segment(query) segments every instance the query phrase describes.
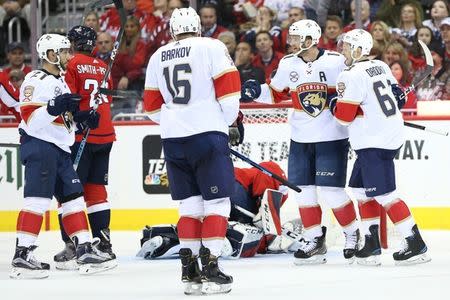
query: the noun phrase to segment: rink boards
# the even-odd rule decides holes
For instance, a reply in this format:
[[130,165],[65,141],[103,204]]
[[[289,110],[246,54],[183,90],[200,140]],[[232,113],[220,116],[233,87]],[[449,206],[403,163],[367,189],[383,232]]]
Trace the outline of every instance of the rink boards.
[[[143,125],[130,125],[116,124],[117,139],[111,154],[108,191],[113,213],[111,228],[115,230],[133,230],[140,229],[145,225],[177,222],[177,203],[170,199],[167,177],[158,126],[149,124]],[[400,152],[396,161],[397,169],[397,186],[402,199],[406,200],[420,226],[430,229],[450,229],[450,185],[449,181],[450,153],[450,137],[441,136],[406,127],[406,141]],[[18,212],[22,205],[23,196],[24,174],[18,155],[18,138],[17,129],[2,127],[0,131],[0,231],[14,231]],[[271,124],[245,124],[245,143],[235,149],[256,161],[271,160],[278,162],[286,171],[289,146],[290,126],[286,123],[275,123]],[[47,213],[43,227],[47,230],[57,229],[56,204],[53,200],[51,212]],[[415,123],[445,130],[450,130],[450,120],[431,120],[427,121],[414,121]],[[290,217],[297,215],[296,202],[291,198],[283,208],[283,216]],[[235,165],[241,167],[248,167],[245,163],[233,158]],[[350,154],[349,175],[354,157]]]

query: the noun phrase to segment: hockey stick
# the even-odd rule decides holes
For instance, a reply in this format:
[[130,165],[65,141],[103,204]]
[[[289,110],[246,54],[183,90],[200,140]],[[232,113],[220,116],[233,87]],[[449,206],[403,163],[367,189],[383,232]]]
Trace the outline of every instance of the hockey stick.
[[[401,100],[405,100],[405,99],[410,92],[414,91],[416,87],[424,81],[431,73],[433,69],[434,65],[431,52],[425,44],[420,39],[418,41],[424,53],[426,64],[427,65],[423,74],[414,81],[411,86],[407,88],[401,96]],[[448,132],[436,129],[432,129],[425,126],[420,125],[404,121],[404,126],[416,129],[422,130],[441,135],[448,136]]]
[[[123,36],[125,27],[126,19],[126,14],[125,10],[123,6],[122,0],[112,0],[115,6],[119,13],[121,25],[118,35],[113,48],[107,68],[101,83],[99,87],[105,87],[109,77],[119,46]],[[77,170],[80,160],[90,132],[90,128],[88,128],[81,142],[76,155],[73,166],[75,170]],[[99,93],[96,94],[97,100],[93,110],[97,110]],[[102,0],[101,2],[107,0]]]
[[273,178],[281,183],[286,186],[299,193],[301,192],[301,189],[295,185],[281,177],[276,174],[273,173],[267,169],[249,159],[249,158],[234,150],[230,148],[230,152],[237,157],[244,161],[263,172],[265,174]]
[[142,99],[141,95],[136,91],[128,90],[113,90],[100,87],[98,90],[99,93],[104,95],[111,96],[118,98],[129,98],[133,97],[137,98]]

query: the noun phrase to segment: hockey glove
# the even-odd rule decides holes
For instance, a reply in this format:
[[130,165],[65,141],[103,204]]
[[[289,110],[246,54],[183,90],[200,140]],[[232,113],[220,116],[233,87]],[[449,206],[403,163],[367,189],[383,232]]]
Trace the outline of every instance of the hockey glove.
[[246,81],[245,81],[241,87],[241,97],[240,101],[245,103],[252,102],[254,98],[255,99],[259,97],[261,93],[261,87],[258,81],[251,79]]
[[47,111],[50,115],[55,116],[61,115],[62,114],[66,112],[75,112],[78,110],[80,98],[82,97],[77,94],[66,93],[58,96],[48,101],[47,107]]
[[238,117],[231,127],[229,127],[229,140],[231,145],[234,146],[238,146],[236,145],[242,144],[244,137],[245,129],[244,131],[243,120],[243,114],[240,110],[238,116]]
[[398,84],[392,84],[391,87],[393,93],[396,99],[399,110],[400,109],[405,105],[406,95],[404,95],[403,91]]
[[334,116],[337,102],[338,99],[337,96],[334,97],[329,100],[329,108],[332,115]]
[[74,115],[74,121],[78,123],[83,123],[84,126],[89,128],[94,129],[98,128],[99,124],[100,114],[96,111],[92,109],[91,110],[81,111],[76,112]]

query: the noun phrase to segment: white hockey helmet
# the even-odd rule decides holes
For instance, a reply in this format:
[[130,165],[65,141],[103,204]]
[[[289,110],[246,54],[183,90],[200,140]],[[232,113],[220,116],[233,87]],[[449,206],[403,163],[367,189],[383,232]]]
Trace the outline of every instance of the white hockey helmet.
[[196,11],[191,7],[186,8],[178,8],[174,10],[171,16],[170,21],[170,30],[171,34],[174,39],[177,35],[185,33],[196,33],[200,34],[201,30],[201,23],[200,18]]
[[343,42],[346,43],[350,44],[351,54],[352,58],[355,59],[354,55],[353,54],[356,49],[361,48],[361,55],[369,55],[371,50],[373,46],[373,40],[372,35],[368,32],[362,29],[353,29],[345,34],[343,38]]
[[58,62],[50,62],[47,56],[47,52],[52,49],[57,55],[61,49],[71,49],[71,44],[68,38],[64,36],[57,34],[43,34],[36,43],[36,47],[39,58],[53,64],[59,64],[59,55],[58,58]]
[[306,19],[304,20],[300,20],[296,22],[295,22],[289,27],[289,31],[288,32],[290,37],[299,36],[300,38],[300,43],[303,44],[308,36],[312,39],[312,43],[313,45],[317,45],[322,34],[320,26],[315,22],[316,21]]

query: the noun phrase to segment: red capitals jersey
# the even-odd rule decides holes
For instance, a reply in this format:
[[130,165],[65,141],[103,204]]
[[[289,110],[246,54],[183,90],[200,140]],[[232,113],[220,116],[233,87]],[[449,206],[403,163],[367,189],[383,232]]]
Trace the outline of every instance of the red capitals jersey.
[[20,114],[19,92],[9,80],[8,74],[4,71],[0,73],[0,115],[5,115],[11,113],[15,116],[17,121],[20,122],[21,119]]
[[[107,65],[99,59],[78,53],[69,61],[66,72],[65,80],[72,93],[76,93],[81,95],[82,99],[80,103],[80,110],[88,110],[94,106],[97,96],[97,92],[106,71]],[[112,102],[112,96],[99,95],[99,101],[97,111],[100,115],[99,127],[90,131],[87,142],[89,143],[98,144],[110,143],[115,141],[115,133],[111,118],[111,110],[110,106]],[[112,81],[110,77],[105,88],[112,88]],[[80,134],[75,137],[77,142],[81,141],[83,136]]]
[[[253,167],[251,168],[234,168],[235,176],[236,180],[246,189],[252,198],[257,198],[262,197],[266,189],[271,189],[278,190],[281,184],[276,180],[260,171],[258,168]],[[285,179],[287,179],[284,172],[278,164],[274,162],[269,161],[260,163],[260,165],[275,174]],[[284,195],[282,199],[282,204],[287,200],[288,195]]]

